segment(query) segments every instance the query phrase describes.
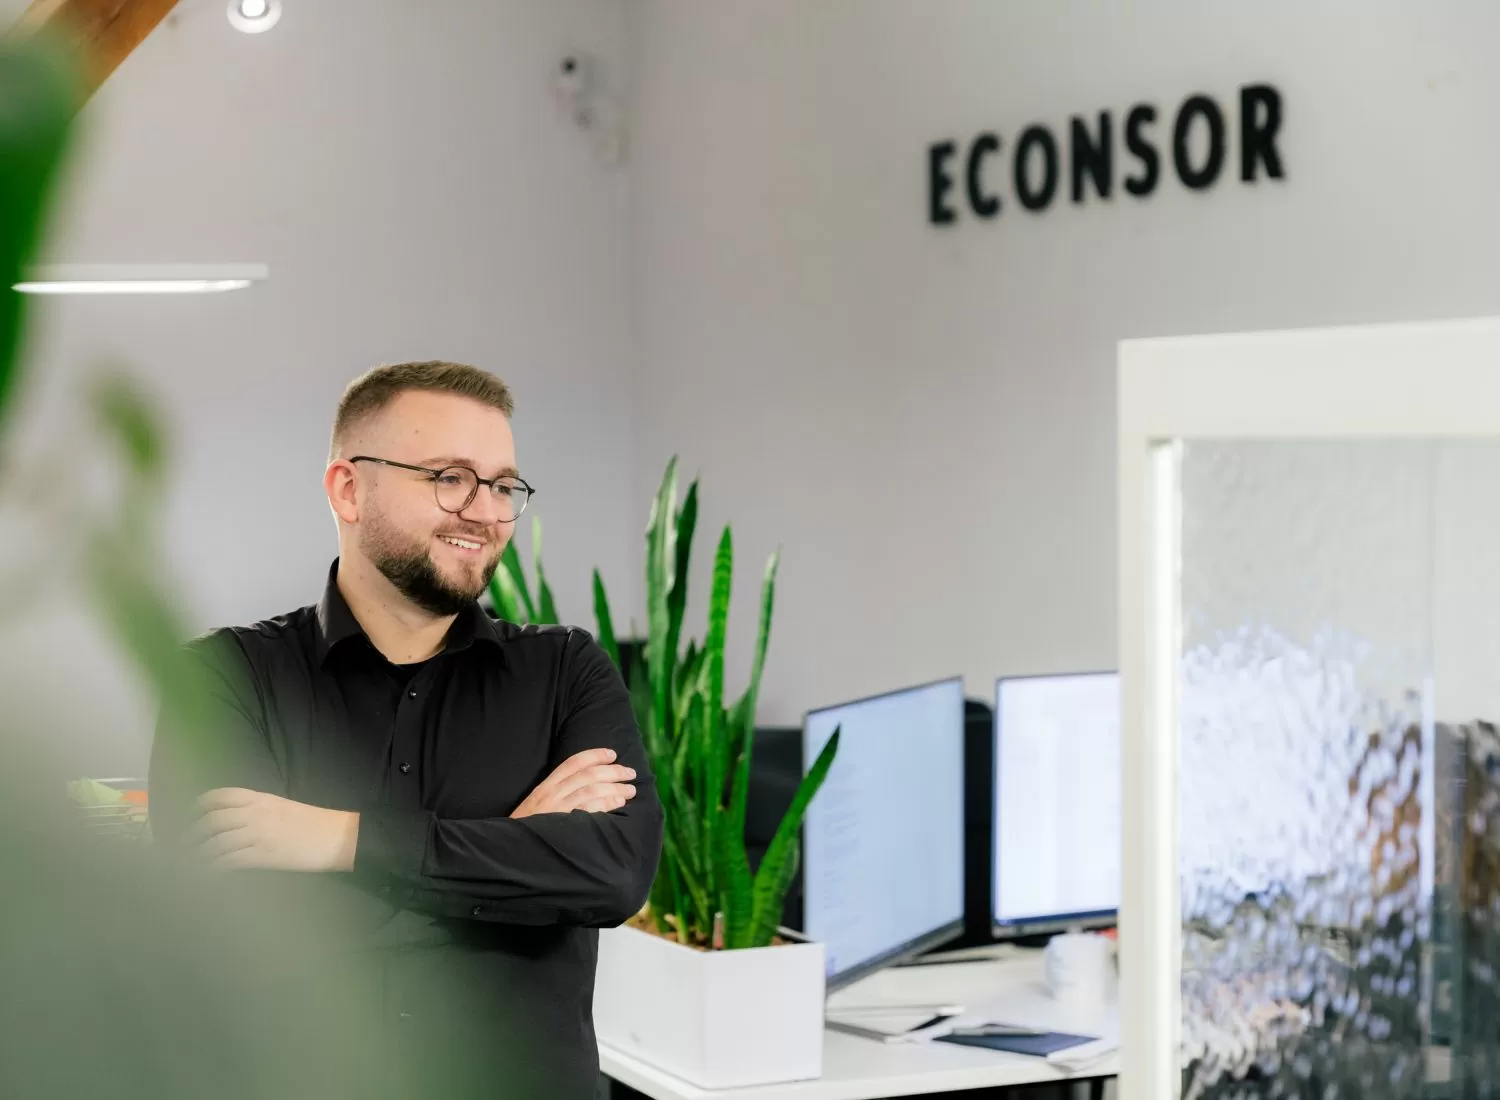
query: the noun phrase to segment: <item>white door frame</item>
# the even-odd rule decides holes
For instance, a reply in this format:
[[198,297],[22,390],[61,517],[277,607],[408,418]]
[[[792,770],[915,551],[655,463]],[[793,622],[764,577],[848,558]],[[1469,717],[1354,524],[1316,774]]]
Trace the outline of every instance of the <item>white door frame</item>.
[[1176,458],[1181,440],[1500,438],[1500,317],[1469,320],[1123,341],[1118,355],[1118,658],[1122,689],[1123,799],[1120,935],[1121,1100],[1166,1100],[1179,1095],[1181,926],[1178,884],[1177,666],[1180,655],[1180,511]]

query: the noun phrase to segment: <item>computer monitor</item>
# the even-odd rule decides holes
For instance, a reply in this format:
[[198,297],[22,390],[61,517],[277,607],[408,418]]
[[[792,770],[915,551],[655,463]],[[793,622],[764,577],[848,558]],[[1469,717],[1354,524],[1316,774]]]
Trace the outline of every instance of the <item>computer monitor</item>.
[[958,936],[964,925],[964,697],[962,680],[958,677],[808,712],[803,729],[804,769],[811,766],[837,727],[841,732],[837,755],[823,784],[809,806],[803,824],[803,932],[825,946],[829,991]]
[[994,932],[1001,938],[1112,924],[1117,916],[1121,884],[1121,700],[1117,672],[1002,678],[997,682],[994,718]]

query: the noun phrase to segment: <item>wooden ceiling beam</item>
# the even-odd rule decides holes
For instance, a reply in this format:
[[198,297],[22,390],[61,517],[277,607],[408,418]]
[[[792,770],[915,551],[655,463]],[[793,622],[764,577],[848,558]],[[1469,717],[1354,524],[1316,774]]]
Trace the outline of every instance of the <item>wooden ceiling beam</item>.
[[16,31],[23,34],[44,32],[58,35],[73,45],[82,60],[84,83],[83,95],[86,100],[172,10],[179,0],[33,0],[16,25]]

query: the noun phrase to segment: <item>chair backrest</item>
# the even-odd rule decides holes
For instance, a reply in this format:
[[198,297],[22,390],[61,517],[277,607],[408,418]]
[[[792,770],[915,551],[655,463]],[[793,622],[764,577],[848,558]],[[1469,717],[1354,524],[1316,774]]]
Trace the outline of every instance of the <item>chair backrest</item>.
[[965,929],[962,940],[949,947],[976,946],[993,942],[992,900],[993,880],[993,798],[994,764],[993,707],[982,700],[965,699],[965,734],[964,833]]
[[[757,868],[792,800],[802,777],[802,727],[758,727],[755,731],[755,740],[746,813],[746,844],[752,868]],[[790,927],[800,928],[802,886],[800,869],[789,890],[783,919]]]

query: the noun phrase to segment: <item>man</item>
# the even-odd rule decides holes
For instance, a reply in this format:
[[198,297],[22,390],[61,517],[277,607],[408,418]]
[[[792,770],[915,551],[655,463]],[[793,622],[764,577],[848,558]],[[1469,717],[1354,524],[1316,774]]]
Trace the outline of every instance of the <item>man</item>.
[[603,651],[581,629],[518,626],[492,619],[477,605],[532,491],[516,470],[508,388],[486,372],[460,364],[427,362],[380,367],[352,382],[338,407],[323,485],[337,524],[339,548],[320,603],[250,626],[216,630],[189,647],[211,684],[207,714],[164,707],[151,757],[152,823],[158,841],[238,873],[250,868],[337,922],[351,952],[373,963],[371,1044],[398,1062],[420,1063],[425,1095],[592,1097],[598,1070],[591,1011],[598,927],[620,925],[643,906],[660,856],[662,812],[622,680]]

